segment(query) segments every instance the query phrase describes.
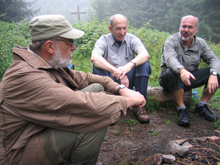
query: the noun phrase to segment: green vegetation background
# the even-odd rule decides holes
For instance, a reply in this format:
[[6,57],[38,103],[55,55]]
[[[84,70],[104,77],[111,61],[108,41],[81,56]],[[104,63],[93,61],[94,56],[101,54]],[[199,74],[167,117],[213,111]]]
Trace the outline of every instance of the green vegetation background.
[[[0,22],[0,82],[4,73],[11,63],[13,59],[12,51],[13,47],[28,47],[30,42],[30,36],[28,23],[25,19],[19,23]],[[86,72],[91,72],[92,68],[92,63],[90,62],[90,58],[93,47],[96,41],[101,35],[109,32],[108,27],[108,22],[104,22],[100,23],[96,18],[95,20],[85,23],[80,22],[72,26],[86,32],[83,37],[75,41],[77,49],[73,54],[72,58],[72,62],[75,66],[75,69]],[[150,61],[153,71],[150,77],[149,82],[149,86],[159,87],[158,79],[160,72],[160,66],[162,51],[162,47],[167,37],[172,35],[166,32],[161,32],[157,30],[151,30],[149,24],[146,24],[138,29],[128,25],[128,32],[134,34],[141,39],[143,43],[147,49],[150,55]],[[210,47],[216,55],[220,58],[220,44],[208,43]],[[218,102],[220,94],[219,90],[212,99],[214,102]],[[202,87],[199,90],[199,95],[201,95]],[[202,63],[201,67],[205,67],[205,63]]]

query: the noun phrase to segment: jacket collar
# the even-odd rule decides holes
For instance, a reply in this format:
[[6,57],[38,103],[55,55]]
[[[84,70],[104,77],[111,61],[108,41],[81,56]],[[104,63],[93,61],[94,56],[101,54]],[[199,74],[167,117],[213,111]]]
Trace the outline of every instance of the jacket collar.
[[15,54],[16,55],[20,57],[24,60],[30,65],[35,68],[39,68],[48,69],[52,68],[49,64],[37,55],[30,51],[28,51],[28,48],[24,48],[16,47],[17,48],[13,48],[14,58],[16,58]]

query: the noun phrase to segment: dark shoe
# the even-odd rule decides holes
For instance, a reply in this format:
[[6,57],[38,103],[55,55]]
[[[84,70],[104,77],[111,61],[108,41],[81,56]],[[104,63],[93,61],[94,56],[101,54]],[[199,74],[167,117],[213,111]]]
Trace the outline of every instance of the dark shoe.
[[133,109],[134,113],[134,115],[137,117],[138,121],[142,124],[149,123],[150,119],[148,115],[147,114],[146,109],[145,111],[144,107],[140,108],[138,107],[134,107],[134,111]]
[[186,108],[178,110],[177,114],[178,118],[177,124],[181,126],[186,126],[187,128],[190,124],[190,120],[187,112],[187,109]]
[[202,117],[209,121],[213,121],[211,122],[216,121],[218,120],[218,118],[215,114],[215,113],[210,110],[207,105],[201,106],[203,107],[198,107],[198,104],[197,104],[195,109],[194,112],[195,113],[197,113]]

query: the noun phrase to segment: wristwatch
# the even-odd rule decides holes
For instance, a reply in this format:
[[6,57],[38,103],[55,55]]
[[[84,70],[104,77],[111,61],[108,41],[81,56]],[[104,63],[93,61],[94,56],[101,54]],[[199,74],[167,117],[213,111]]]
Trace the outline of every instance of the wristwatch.
[[125,85],[121,84],[123,85],[120,85],[118,86],[116,94],[119,95],[119,93],[120,89],[125,88]]
[[213,71],[209,74],[216,76],[219,74],[215,71]]
[[136,62],[134,61],[130,61],[134,66],[135,68],[136,66]]

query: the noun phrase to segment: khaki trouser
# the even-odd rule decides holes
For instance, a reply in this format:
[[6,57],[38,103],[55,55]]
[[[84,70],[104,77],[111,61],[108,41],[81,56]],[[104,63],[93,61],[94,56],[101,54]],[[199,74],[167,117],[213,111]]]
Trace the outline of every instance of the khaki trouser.
[[[69,164],[76,165],[91,165],[96,164],[97,159],[99,154],[102,142],[105,136],[107,131],[107,126],[99,131],[86,133],[80,133],[68,132],[49,128],[42,132],[40,136],[38,135],[32,138],[31,139],[26,146],[23,151],[22,158],[20,162],[22,164],[45,164],[62,165],[60,164],[69,165]],[[81,90],[84,92],[99,92],[104,90],[103,86],[99,84],[93,84]],[[27,154],[31,152],[31,158]]]
[[43,135],[43,143],[45,152],[52,164],[57,165],[66,164],[66,165],[70,164],[75,165],[91,165],[96,164],[101,145],[107,131],[107,127],[95,132],[87,133],[81,134],[83,133],[74,133],[68,132],[52,129],[48,129]]

